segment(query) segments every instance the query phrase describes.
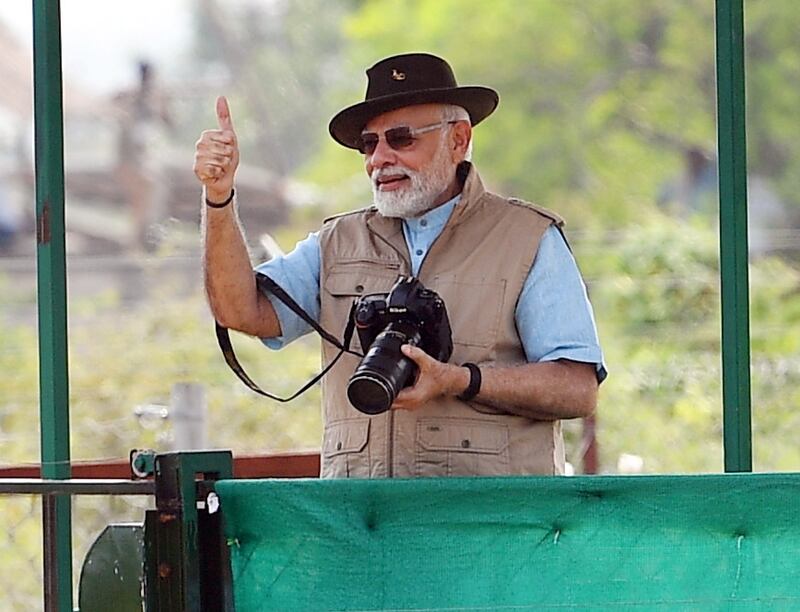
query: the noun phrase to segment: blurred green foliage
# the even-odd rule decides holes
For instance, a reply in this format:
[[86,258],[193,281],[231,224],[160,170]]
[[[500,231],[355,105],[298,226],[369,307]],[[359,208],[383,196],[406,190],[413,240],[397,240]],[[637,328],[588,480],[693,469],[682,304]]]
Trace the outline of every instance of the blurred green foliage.
[[[458,0],[367,1],[345,21],[346,63],[367,67],[385,55],[424,50],[450,59],[461,84],[486,84],[500,91],[501,103],[495,114],[476,128],[474,159],[491,189],[551,207],[567,218],[567,233],[588,283],[610,372],[601,392],[599,434],[604,470],[614,471],[616,458],[624,452],[644,456],[646,471],[717,471],[722,466],[720,363],[719,251],[714,208],[658,207],[657,200],[682,175],[689,150],[700,149],[713,161],[716,139],[714,5],[703,0],[672,2],[628,2],[616,0],[537,2]],[[799,210],[800,143],[796,108],[800,108],[800,45],[797,38],[800,16],[791,0],[752,0],[746,4],[749,167],[751,174],[767,178],[790,212]],[[797,469],[799,457],[791,442],[800,378],[800,333],[796,315],[800,303],[796,263],[760,258],[751,269],[753,425],[756,469]],[[369,198],[357,156],[325,140],[304,171],[307,178],[329,186],[331,211],[348,208]],[[351,87],[350,97],[330,111],[363,98],[363,78]],[[578,427],[569,425],[573,448],[577,448]],[[714,191],[699,195],[704,204],[715,202]],[[757,201],[750,204],[757,224],[761,213]]]
[[[719,275],[715,232],[707,228],[680,224],[656,215],[648,223],[614,235],[614,240],[602,245],[589,239],[578,243],[576,254],[586,275],[610,375],[601,390],[598,431],[606,470],[615,471],[614,461],[624,453],[643,456],[647,472],[701,472],[722,470],[722,408],[721,403]],[[800,420],[794,408],[800,400],[800,290],[800,272],[779,258],[758,260],[751,267],[751,342],[754,468],[760,471],[795,471],[800,463],[800,453],[792,440]]]

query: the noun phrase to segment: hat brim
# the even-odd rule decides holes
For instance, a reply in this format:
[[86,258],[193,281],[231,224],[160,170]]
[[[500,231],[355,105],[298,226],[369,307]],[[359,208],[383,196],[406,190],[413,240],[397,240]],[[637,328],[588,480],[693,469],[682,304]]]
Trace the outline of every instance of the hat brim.
[[357,149],[360,135],[365,125],[373,118],[385,112],[412,105],[432,103],[453,104],[465,108],[469,114],[472,125],[476,125],[491,114],[498,105],[499,99],[497,92],[487,87],[475,86],[465,86],[447,88],[420,90],[389,95],[375,98],[347,107],[335,115],[329,125],[329,131],[334,140],[348,148]]

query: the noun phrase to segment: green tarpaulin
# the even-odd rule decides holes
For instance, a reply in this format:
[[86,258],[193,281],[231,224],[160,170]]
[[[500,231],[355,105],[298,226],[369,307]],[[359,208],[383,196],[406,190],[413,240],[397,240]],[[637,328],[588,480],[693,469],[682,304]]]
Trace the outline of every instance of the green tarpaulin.
[[231,555],[236,610],[531,610],[554,609],[800,610],[800,474],[733,475],[696,476],[424,479],[414,480],[230,480],[217,483]]

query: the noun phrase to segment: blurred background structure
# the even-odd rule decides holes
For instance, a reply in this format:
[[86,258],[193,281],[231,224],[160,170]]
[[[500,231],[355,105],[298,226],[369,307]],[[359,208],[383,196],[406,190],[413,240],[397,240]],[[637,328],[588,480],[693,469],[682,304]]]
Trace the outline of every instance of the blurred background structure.
[[[448,57],[462,83],[487,83],[502,95],[499,111],[475,131],[475,160],[490,188],[540,203],[566,216],[568,237],[588,283],[610,374],[601,391],[593,446],[586,443],[581,422],[567,423],[570,463],[580,472],[586,451],[595,453],[602,473],[691,473],[721,471],[720,327],[717,213],[713,3],[701,0],[666,3],[655,0],[541,0],[537,2],[454,0],[225,0],[147,0],[134,5],[85,0],[62,4],[72,453],[75,460],[127,457],[130,448],[171,449],[187,430],[175,430],[175,390],[186,384],[203,387],[206,444],[245,453],[317,448],[320,437],[319,394],[315,388],[286,407],[251,394],[227,368],[218,352],[201,285],[199,234],[200,192],[191,170],[194,143],[202,130],[215,125],[214,99],[227,94],[243,150],[236,191],[255,262],[276,248],[288,250],[326,216],[370,202],[360,158],[332,143],[326,124],[336,110],[364,95],[364,69],[386,54],[422,49]],[[794,0],[751,0],[746,3],[754,457],[756,471],[798,470],[800,460],[800,223],[800,18]],[[35,464],[39,458],[35,246],[32,156],[31,12],[27,2],[0,4],[0,337],[0,439],[4,465]],[[0,539],[0,609],[37,609],[40,585],[40,523],[36,499],[0,499],[0,520],[12,527]],[[234,338],[246,369],[267,389],[288,394],[318,370],[318,341],[308,336],[276,356],[251,339]],[[138,516],[138,501],[75,499],[76,559],[108,520]],[[128,190],[131,150],[135,185],[150,185],[146,195]]]

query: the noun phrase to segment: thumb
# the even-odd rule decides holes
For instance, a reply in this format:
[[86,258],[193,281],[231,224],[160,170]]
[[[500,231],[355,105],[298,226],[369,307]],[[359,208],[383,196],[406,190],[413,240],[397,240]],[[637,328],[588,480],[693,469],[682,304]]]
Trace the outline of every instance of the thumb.
[[404,355],[414,361],[419,365],[424,359],[425,353],[419,348],[415,346],[408,344],[404,344],[401,346],[401,350]]
[[229,106],[225,96],[219,96],[216,101],[216,111],[218,122],[219,129],[226,130],[235,131],[233,126]]

